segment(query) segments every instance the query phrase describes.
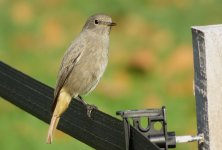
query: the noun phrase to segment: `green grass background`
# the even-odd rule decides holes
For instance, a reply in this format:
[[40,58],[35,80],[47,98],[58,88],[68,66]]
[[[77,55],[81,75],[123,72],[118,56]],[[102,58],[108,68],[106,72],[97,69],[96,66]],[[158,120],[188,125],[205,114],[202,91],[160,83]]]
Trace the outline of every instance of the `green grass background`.
[[[100,83],[94,92],[86,97],[89,103],[92,103],[98,106],[100,110],[114,116],[117,110],[132,109],[155,108],[159,108],[164,104],[167,108],[168,127],[169,131],[176,131],[177,135],[196,134],[195,100],[192,89],[193,83],[193,64],[191,26],[198,25],[202,25],[217,24],[221,23],[222,5],[222,1],[210,0],[86,0],[82,1],[64,0],[38,0],[0,0],[0,60],[49,85],[54,87],[57,74],[61,58],[66,49],[70,43],[80,32],[85,21],[90,15],[100,12],[109,14],[118,25],[112,29],[110,40],[110,47],[109,64],[104,76]],[[48,125],[42,122],[0,98],[0,150],[21,150],[25,149],[40,150],[48,150],[71,149],[88,150],[93,149],[86,145],[66,135],[59,131],[56,132],[53,144],[49,145],[45,144],[45,141]],[[176,150],[197,150],[196,143],[185,144],[177,145]]]

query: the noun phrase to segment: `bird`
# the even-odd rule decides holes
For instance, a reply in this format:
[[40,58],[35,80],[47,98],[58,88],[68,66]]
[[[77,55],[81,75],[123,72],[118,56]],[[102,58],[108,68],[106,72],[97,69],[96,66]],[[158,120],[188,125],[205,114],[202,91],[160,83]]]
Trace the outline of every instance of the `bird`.
[[112,22],[112,18],[105,14],[96,14],[89,17],[84,25],[82,30],[76,39],[74,40],[66,51],[63,57],[58,74],[56,86],[54,92],[54,99],[52,107],[52,116],[49,127],[47,136],[46,143],[51,144],[53,139],[53,133],[57,126],[59,122],[61,116],[67,109],[73,97],[74,98],[82,102],[86,106],[87,112],[87,116],[91,118],[91,111],[98,108],[94,105],[90,105],[83,100],[82,95],[86,95],[94,90],[97,85],[102,77],[108,63],[109,36],[112,26],[116,26],[116,23]]

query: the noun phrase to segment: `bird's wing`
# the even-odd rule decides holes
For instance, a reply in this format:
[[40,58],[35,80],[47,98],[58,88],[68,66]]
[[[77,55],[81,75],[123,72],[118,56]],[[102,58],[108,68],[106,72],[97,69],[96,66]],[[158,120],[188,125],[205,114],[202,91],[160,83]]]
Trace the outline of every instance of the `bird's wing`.
[[59,95],[59,93],[62,88],[67,80],[67,79],[72,71],[76,64],[79,60],[85,48],[84,44],[82,43],[77,44],[77,42],[74,42],[69,48],[66,52],[63,58],[58,75],[58,78],[56,87],[54,93],[54,100],[52,108],[52,112],[53,112],[57,103],[57,99]]

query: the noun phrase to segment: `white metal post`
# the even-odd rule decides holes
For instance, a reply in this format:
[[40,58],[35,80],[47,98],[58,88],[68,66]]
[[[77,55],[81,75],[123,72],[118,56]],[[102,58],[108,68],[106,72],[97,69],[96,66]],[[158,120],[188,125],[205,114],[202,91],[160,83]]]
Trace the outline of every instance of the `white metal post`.
[[199,150],[222,150],[222,25],[211,25],[209,26],[200,26],[192,27],[193,45],[194,53],[194,57],[195,85],[194,85],[196,100],[197,122],[198,129],[198,133],[204,133],[204,143],[199,144]]

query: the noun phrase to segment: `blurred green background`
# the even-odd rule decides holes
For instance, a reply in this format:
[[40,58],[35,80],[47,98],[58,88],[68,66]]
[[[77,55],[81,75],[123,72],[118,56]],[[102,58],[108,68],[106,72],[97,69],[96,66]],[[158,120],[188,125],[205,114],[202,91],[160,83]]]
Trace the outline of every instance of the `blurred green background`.
[[[170,131],[176,131],[177,135],[192,134],[196,134],[195,99],[192,92],[193,76],[193,64],[191,31],[190,27],[194,25],[199,25],[218,24],[221,22],[222,6],[222,1],[206,0],[114,0],[84,0],[80,1],[66,0],[0,0],[0,60],[49,85],[54,87],[59,65],[63,54],[71,42],[80,32],[85,21],[90,15],[100,12],[109,14],[118,25],[111,31],[110,46],[109,65],[102,80],[94,92],[86,97],[87,101],[98,106],[100,110],[114,116],[117,110],[130,109],[159,108],[163,105],[167,106],[168,127]],[[21,150],[25,149],[40,150],[49,150],[70,149],[89,150],[93,149],[86,145],[66,135],[59,131],[56,132],[54,141],[52,145],[45,144],[45,141],[48,125],[42,122],[0,98],[0,150]],[[177,145],[176,150],[197,150],[196,143]]]

